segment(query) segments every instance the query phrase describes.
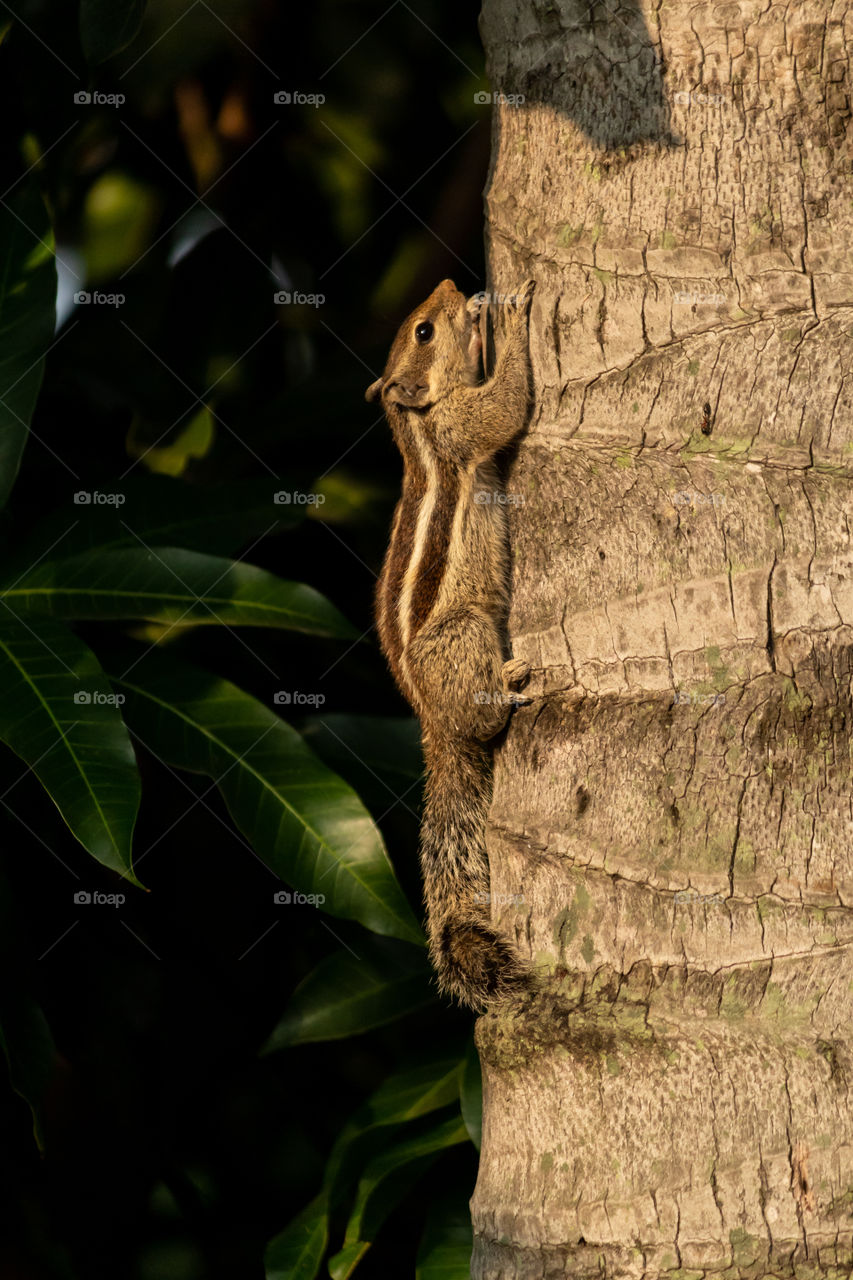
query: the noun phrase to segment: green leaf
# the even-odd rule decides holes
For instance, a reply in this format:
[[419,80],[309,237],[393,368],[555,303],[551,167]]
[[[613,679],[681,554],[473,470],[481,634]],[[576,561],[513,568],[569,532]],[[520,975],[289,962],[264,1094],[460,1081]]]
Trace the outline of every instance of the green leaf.
[[383,812],[395,797],[402,797],[402,803],[416,814],[420,801],[421,789],[418,785],[424,773],[420,726],[415,718],[325,714],[311,717],[303,728],[305,739],[323,760],[348,780],[370,805],[381,805]]
[[370,1242],[356,1241],[342,1249],[329,1260],[328,1271],[332,1280],[348,1280],[355,1270],[359,1262],[364,1256],[370,1247]]
[[286,581],[256,567],[179,548],[138,546],[93,552],[38,564],[15,581],[9,573],[0,587],[0,597],[18,612],[25,610],[78,619],[140,619],[171,624],[246,625],[280,627],[344,640],[358,636],[355,630],[325,598],[309,586]]
[[430,969],[422,951],[399,947],[384,954],[378,948],[360,944],[358,956],[346,951],[337,952],[320,963],[297,987],[283,1017],[273,1031],[263,1050],[267,1052],[303,1043],[343,1039],[385,1024],[405,1015],[435,998],[430,988]]
[[40,1151],[44,1149],[44,1136],[42,1107],[44,1095],[55,1073],[58,1059],[52,1036],[43,1012],[39,1006],[18,991],[4,998],[0,1007],[0,1044],[7,1060],[11,1086],[16,1093],[28,1103],[33,1117],[33,1133]]
[[328,1241],[328,1222],[326,1201],[324,1195],[319,1195],[278,1235],[269,1244],[265,1253],[265,1280],[313,1280],[317,1276]]
[[77,637],[56,623],[41,619],[37,632],[11,619],[0,617],[0,738],[30,766],[51,797],[72,832],[94,858],[138,884],[131,870],[131,841],[140,799],[140,782],[131,743],[110,688],[95,656]]
[[436,1157],[447,1148],[468,1141],[467,1131],[460,1117],[456,1116],[434,1128],[394,1145],[369,1162],[359,1183],[354,1207],[347,1226],[344,1247],[351,1247],[357,1242],[372,1242],[386,1219]]
[[469,1043],[460,1079],[460,1100],[462,1116],[472,1142],[478,1151],[481,1149],[483,1096],[481,1066],[473,1038]]
[[[234,822],[263,860],[300,893],[324,897],[318,905],[331,915],[354,919],[375,932],[423,944],[422,935],[396,879],[379,832],[355,792],[311,753],[295,730],[244,691],[226,681],[150,651],[140,659],[136,650],[123,649],[109,667],[116,687],[127,696],[126,717],[145,745],[168,764],[208,775],[217,783]],[[270,893],[270,911],[283,910]]]
[[275,506],[270,481],[249,481],[214,487],[200,486],[161,476],[135,476],[108,486],[79,491],[91,501],[83,504],[70,501],[52,512],[31,531],[3,575],[10,581],[53,550],[53,558],[68,558],[95,548],[137,547],[141,544],[177,547],[218,555],[229,555],[260,535],[273,536],[296,526],[304,517],[304,508],[297,506]]
[[400,1124],[422,1116],[453,1102],[457,1095],[461,1064],[459,1058],[443,1056],[387,1078],[371,1097],[359,1114],[365,1124],[376,1125]]
[[16,478],[43,375],[45,354],[51,342],[55,323],[56,270],[53,252],[53,235],[47,213],[39,196],[31,189],[23,187],[0,206],[0,509],[5,505]]
[[471,1257],[473,1246],[473,1235],[469,1212],[466,1205],[459,1206],[448,1201],[441,1201],[431,1209],[419,1250],[416,1267],[416,1280],[470,1280]]
[[81,42],[87,62],[93,65],[99,64],[120,51],[132,41],[141,26],[145,7],[145,0],[81,0],[80,15],[80,32]]
[[458,1057],[441,1057],[389,1077],[345,1126],[335,1143],[326,1166],[324,1183],[331,1205],[337,1205],[344,1188],[353,1177],[353,1167],[368,1147],[370,1155],[375,1154],[376,1142],[388,1129],[418,1118],[452,1103],[458,1095],[462,1063]]

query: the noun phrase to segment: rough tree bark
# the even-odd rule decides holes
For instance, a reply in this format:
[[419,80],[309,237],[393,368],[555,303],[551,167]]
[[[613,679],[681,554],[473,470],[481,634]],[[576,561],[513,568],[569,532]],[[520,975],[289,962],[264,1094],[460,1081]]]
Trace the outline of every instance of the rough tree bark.
[[481,1019],[476,1033],[485,1079],[484,1148],[473,1204],[475,1277],[491,1280],[555,1277],[849,1277],[853,1272],[853,1116],[850,1112],[853,902],[851,794],[851,644],[853,640],[853,201],[849,64],[853,27],[852,0],[606,0],[486,0],[481,23],[494,90],[526,100],[497,102],[487,204],[491,288],[499,294],[532,274],[538,283],[530,322],[536,408],[507,480],[514,566],[510,629],[514,653],[533,662],[535,703],[517,714],[498,757],[489,837],[494,913],[545,975],[546,993],[531,1007]]

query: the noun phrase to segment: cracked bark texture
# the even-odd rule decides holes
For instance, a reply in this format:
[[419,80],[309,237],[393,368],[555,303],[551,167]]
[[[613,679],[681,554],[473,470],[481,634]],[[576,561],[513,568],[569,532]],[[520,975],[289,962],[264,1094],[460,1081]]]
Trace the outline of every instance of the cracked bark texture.
[[530,324],[536,407],[507,481],[513,557],[512,650],[533,664],[532,704],[516,714],[497,758],[490,831],[493,913],[540,972],[544,992],[530,1005],[481,1018],[476,1029],[485,1082],[484,1149],[472,1209],[476,1237],[471,1274],[481,1280],[558,1278],[850,1277],[853,1273],[853,1116],[850,1109],[853,914],[851,736],[853,616],[853,196],[849,89],[853,12],[851,0],[664,0],[485,0],[481,24],[494,91],[525,98],[497,103],[486,206],[492,290],[506,294],[528,275],[538,280]]

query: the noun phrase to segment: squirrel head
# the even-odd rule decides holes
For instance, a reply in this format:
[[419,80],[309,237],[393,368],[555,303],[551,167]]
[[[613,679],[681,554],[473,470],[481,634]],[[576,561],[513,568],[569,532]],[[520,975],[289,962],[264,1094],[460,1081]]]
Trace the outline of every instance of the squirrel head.
[[386,409],[396,406],[402,409],[426,410],[459,385],[473,385],[479,377],[481,346],[477,318],[481,302],[478,295],[468,301],[451,280],[444,280],[422,304],[414,310],[401,326],[393,343],[383,375],[366,390],[365,399],[370,402],[380,399]]

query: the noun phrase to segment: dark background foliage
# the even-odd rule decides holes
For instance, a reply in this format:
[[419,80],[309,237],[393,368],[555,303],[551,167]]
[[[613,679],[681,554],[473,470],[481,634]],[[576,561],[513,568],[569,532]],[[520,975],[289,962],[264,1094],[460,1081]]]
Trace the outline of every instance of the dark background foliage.
[[[41,191],[53,223],[60,273],[57,326],[19,478],[0,524],[4,562],[23,571],[56,538],[97,542],[94,507],[73,504],[78,491],[116,494],[159,472],[158,501],[178,516],[202,492],[222,515],[210,528],[210,550],[235,556],[321,591],[364,637],[358,644],[265,628],[189,627],[160,647],[203,670],[225,676],[296,727],[319,756],[356,789],[378,823],[410,903],[421,916],[416,856],[420,769],[416,733],[386,671],[372,629],[372,596],[401,470],[384,424],[363,400],[401,318],[447,274],[469,293],[483,286],[482,203],[490,134],[474,5],[219,0],[150,0],[137,33],[135,3],[82,5],[60,0],[0,4],[3,208],[25,189]],[[471,1020],[412,987],[386,1025],[345,1037],[260,1052],[300,984],[325,958],[350,955],[394,977],[418,950],[307,906],[276,907],[279,880],[235,827],[211,779],[164,764],[139,737],[133,740],[144,788],[133,862],[146,893],[90,859],[22,760],[3,746],[0,792],[0,1014],[16,1091],[0,1088],[0,1166],[4,1203],[0,1272],[4,1280],[91,1277],[155,1280],[263,1276],[265,1246],[319,1192],[330,1151],[350,1118],[385,1079],[429,1059],[464,1059]],[[474,1146],[464,1143],[418,1162],[357,1270],[364,1277],[412,1275],[429,1205],[443,1195],[439,1225],[463,1216],[477,1167]],[[158,640],[154,624],[80,621],[75,631],[94,645]],[[119,909],[74,903],[79,889],[126,895]],[[331,1207],[332,1252],[341,1247],[347,1197]],[[274,493],[321,494],[323,505],[276,506]],[[323,697],[321,705],[275,705],[280,689]],[[120,304],[73,302],[79,290],[124,296]],[[276,93],[325,95],[323,104],[275,102]],[[24,1093],[38,1110],[44,1149],[40,1153]],[[276,305],[278,290],[325,300]],[[125,102],[77,102],[79,94],[125,95]],[[352,1178],[384,1141],[367,1139]],[[121,51],[114,27],[120,17],[133,37]]]

